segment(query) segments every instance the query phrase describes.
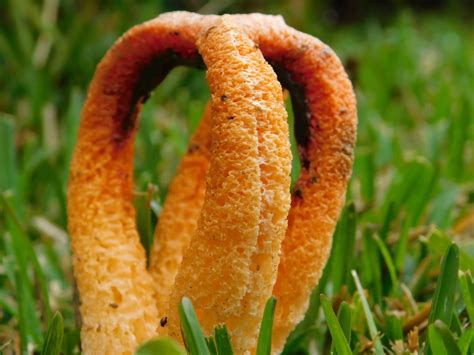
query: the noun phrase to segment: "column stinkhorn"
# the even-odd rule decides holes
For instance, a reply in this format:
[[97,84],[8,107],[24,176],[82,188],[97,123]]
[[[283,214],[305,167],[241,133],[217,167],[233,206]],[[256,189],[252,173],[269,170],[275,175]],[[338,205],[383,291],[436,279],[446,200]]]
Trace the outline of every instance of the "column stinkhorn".
[[[78,141],[72,162],[68,193],[68,211],[76,277],[81,300],[83,350],[87,353],[130,353],[142,341],[158,333],[180,338],[175,305],[184,294],[194,300],[203,327],[208,333],[216,323],[227,322],[237,352],[252,351],[264,302],[272,292],[278,299],[273,338],[273,352],[280,352],[287,336],[304,314],[311,291],[318,281],[330,251],[332,235],[345,198],[345,192],[352,168],[357,119],[355,98],[351,84],[337,56],[316,38],[292,29],[279,17],[256,14],[245,15],[205,16],[183,12],[162,15],[130,30],[111,48],[97,68],[82,114]],[[207,111],[174,180],[156,231],[157,242],[152,251],[150,273],[146,269],[145,255],[136,232],[132,202],[133,142],[139,109],[151,90],[178,64],[203,68],[205,62],[212,94],[212,110]],[[301,172],[294,188],[286,227],[289,204],[289,143],[281,90],[276,78],[290,93],[293,106]],[[158,325],[163,316],[171,317],[165,329]]]

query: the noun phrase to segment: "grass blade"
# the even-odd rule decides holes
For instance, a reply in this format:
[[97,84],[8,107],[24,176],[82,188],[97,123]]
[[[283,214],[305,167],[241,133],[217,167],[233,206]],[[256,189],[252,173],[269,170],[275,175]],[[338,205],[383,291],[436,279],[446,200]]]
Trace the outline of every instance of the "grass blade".
[[56,312],[51,321],[46,334],[45,339],[41,353],[41,355],[56,355],[60,354],[63,339],[64,331],[64,324],[62,315],[58,312]]
[[[350,344],[351,336],[351,322],[352,318],[350,306],[344,301],[343,301],[340,306],[337,314],[338,320],[348,344]],[[331,345],[331,353],[337,354],[337,350],[335,350],[334,343],[334,341]]]
[[154,229],[152,225],[152,213],[151,204],[153,200],[155,194],[157,190],[156,186],[148,183],[147,191],[143,193],[137,193],[134,203],[136,212],[136,223],[140,238],[140,240],[145,250],[146,257],[148,266],[151,250],[153,244],[154,234]]
[[338,293],[342,286],[348,283],[351,269],[352,269],[352,256],[354,253],[356,230],[356,218],[355,207],[353,203],[349,203],[344,210],[340,220],[338,223],[334,236],[333,248],[329,262],[331,272],[330,279],[333,284],[333,293]]
[[359,178],[361,187],[361,194],[363,198],[366,203],[372,203],[374,199],[375,195],[375,181],[376,169],[375,165],[373,149],[368,147],[359,149],[355,164],[355,169]]
[[63,135],[62,139],[64,140],[62,143],[64,147],[64,152],[63,150],[64,158],[63,183],[67,183],[67,181],[69,174],[69,169],[72,156],[75,144],[76,144],[78,131],[79,126],[80,114],[83,102],[83,96],[81,92],[75,87],[71,92],[69,98],[68,109],[64,117],[64,122]]
[[80,347],[80,331],[77,327],[76,329],[66,330],[64,334],[63,341],[62,349],[62,353],[66,355],[72,354],[76,354],[77,349],[81,348]]
[[206,342],[209,350],[211,354],[212,355],[218,355],[217,346],[216,348],[216,343],[213,336],[211,336],[206,338]]
[[0,119],[0,140],[2,143],[0,146],[0,160],[2,167],[2,172],[0,175],[0,192],[15,188],[16,182],[15,150],[15,129],[13,121],[6,118],[4,114],[1,114]]
[[471,323],[472,325],[474,322],[474,282],[472,278],[471,274],[468,270],[467,272],[461,272],[459,277],[461,293],[462,294]]
[[469,348],[471,347],[471,344],[474,345],[472,342],[474,338],[474,328],[471,327],[471,328],[464,332],[460,338],[458,343],[461,350],[461,354],[465,355],[470,353],[469,352]]
[[450,176],[456,180],[458,180],[463,176],[464,164],[464,154],[466,142],[469,135],[469,120],[464,119],[464,117],[468,117],[469,113],[468,106],[466,100],[460,100],[462,107],[462,114],[458,116],[453,117],[453,119],[449,120],[450,125],[449,130],[449,142],[447,156],[448,154],[448,164],[447,169]]
[[428,341],[426,350],[425,354],[428,354],[432,352],[437,355],[449,355],[446,350],[443,342],[439,336],[435,328],[434,324],[430,324],[428,328]]
[[13,20],[14,27],[15,31],[15,42],[18,43],[19,52],[21,52],[22,57],[19,57],[23,64],[29,64],[29,60],[31,56],[34,43],[33,37],[32,30],[31,26],[28,26],[25,20],[24,15],[25,6],[29,6],[26,2],[21,2],[19,3],[11,0],[8,2],[9,8],[9,12]]
[[[435,229],[430,235],[428,239],[428,246],[433,254],[443,255],[452,242],[451,238],[440,230]],[[468,254],[463,250],[459,250],[459,265],[461,269],[466,270],[470,270],[471,274],[474,274],[474,259]]]
[[[399,214],[402,208],[404,208],[411,225],[415,224],[421,215],[428,200],[434,174],[434,170],[432,165],[429,161],[422,157],[418,156],[403,163],[391,183],[385,198],[383,211],[385,216],[391,215],[395,217]],[[419,190],[417,194],[413,194],[413,189],[416,185]],[[390,213],[387,211],[390,209]]]
[[298,333],[294,333],[292,337],[288,339],[283,350],[282,355],[287,355],[300,354],[303,350],[306,343],[306,339],[313,337],[322,336],[317,326],[313,325],[300,330]]
[[351,310],[349,305],[344,301],[343,301],[340,306],[338,312],[338,320],[340,324],[344,334],[348,342],[349,343],[350,343],[351,335]]
[[387,207],[386,214],[385,213],[384,221],[380,230],[380,236],[383,241],[385,241],[388,235],[390,228],[391,224],[395,219],[396,215],[395,214],[395,205],[393,202],[389,202]]
[[276,298],[272,296],[267,302],[265,307],[260,329],[257,346],[256,355],[267,355],[271,354],[272,337],[273,321],[276,303],[277,302]]
[[394,341],[403,339],[403,332],[402,323],[400,319],[396,316],[394,315],[387,315],[385,319],[386,323],[385,335],[390,341]]
[[136,350],[135,355],[186,355],[186,351],[174,340],[170,338],[164,337],[163,338],[155,339],[150,340],[144,343]]
[[445,323],[440,320],[436,320],[434,324],[434,327],[436,331],[439,335],[449,355],[461,355],[461,351],[459,348],[453,335],[445,324]]
[[227,327],[224,325],[219,325],[215,328],[214,333],[214,338],[216,346],[217,352],[220,355],[232,355],[233,353],[232,347],[229,334],[228,335]]
[[457,278],[459,262],[459,249],[456,244],[451,244],[443,258],[439,277],[437,283],[433,301],[432,309],[429,318],[429,322],[432,323],[439,319],[449,326],[451,322],[451,318],[454,304],[454,300],[456,289]]
[[[430,162],[423,157],[419,156],[409,160],[402,165],[395,176],[386,195],[384,212],[386,217],[391,213],[395,218],[402,210],[405,215],[402,229],[396,249],[395,263],[398,270],[402,270],[404,264],[407,251],[408,233],[411,227],[416,225],[425,209],[433,190],[433,185],[436,181],[436,177],[435,170]],[[413,193],[415,187],[417,192]]]
[[[456,289],[457,278],[459,263],[459,250],[456,244],[451,244],[447,250],[443,258],[433,300],[432,307],[429,317],[429,323],[433,324],[436,320],[440,320],[449,326],[451,323],[452,314],[454,305],[454,300]],[[428,340],[426,348],[426,354],[429,355],[432,351],[436,353],[435,349],[431,349],[431,343],[436,343],[436,340],[432,339],[432,333],[437,331],[434,327],[433,330],[428,332]],[[436,346],[440,346],[437,343]]]
[[397,285],[399,284],[397,278],[395,265],[388,249],[385,244],[381,239],[380,237],[375,234],[374,233],[373,237],[378,247],[387,267],[392,285],[392,290],[395,291],[397,290]]
[[332,337],[333,341],[333,345],[339,355],[348,355],[352,354],[349,344],[344,331],[341,326],[335,314],[331,303],[329,299],[325,294],[321,294],[321,305],[325,315],[328,327]]
[[435,224],[437,227],[445,229],[449,227],[450,219],[451,212],[460,194],[461,190],[456,184],[450,183],[443,181],[441,184],[442,191],[432,200],[431,205],[431,210],[428,216],[427,220],[427,224]]
[[382,301],[382,295],[383,291],[382,286],[382,277],[381,273],[382,267],[380,253],[373,237],[374,232],[372,228],[368,227],[365,227],[362,234],[362,255],[364,255],[359,265],[362,279],[366,288],[370,291],[375,303],[380,304]]
[[20,348],[21,354],[28,354],[29,344],[41,343],[41,327],[35,312],[35,307],[34,300],[31,293],[31,287],[28,282],[24,278],[20,272],[16,271],[15,274],[15,281],[16,295],[18,306],[18,321],[20,340]]
[[12,245],[17,263],[20,268],[22,281],[24,282],[29,279],[26,269],[31,261],[36,276],[38,280],[39,286],[44,308],[44,313],[46,320],[48,323],[52,316],[52,312],[49,301],[49,295],[48,284],[32,244],[30,240],[24,231],[14,211],[12,202],[13,196],[10,194],[0,194],[0,203],[2,203],[6,212],[7,218],[7,224],[12,235]]
[[180,317],[183,336],[186,346],[188,350],[191,355],[210,355],[208,347],[196,314],[193,307],[190,299],[184,296],[179,307],[179,313]]
[[463,330],[463,324],[462,324],[457,311],[456,308],[454,306],[452,314],[450,330],[457,336],[459,336],[462,334]]
[[395,263],[398,271],[403,271],[404,267],[405,259],[408,249],[408,241],[409,233],[411,226],[411,222],[409,218],[404,218],[401,225],[401,229],[399,233],[399,238],[397,242],[395,253]]
[[363,308],[366,317],[368,328],[369,328],[369,332],[374,343],[375,353],[378,355],[383,355],[384,353],[382,344],[376,327],[375,322],[373,317],[367,300],[364,293],[363,289],[356,271],[352,269],[352,273],[356,286],[357,290],[359,294]]

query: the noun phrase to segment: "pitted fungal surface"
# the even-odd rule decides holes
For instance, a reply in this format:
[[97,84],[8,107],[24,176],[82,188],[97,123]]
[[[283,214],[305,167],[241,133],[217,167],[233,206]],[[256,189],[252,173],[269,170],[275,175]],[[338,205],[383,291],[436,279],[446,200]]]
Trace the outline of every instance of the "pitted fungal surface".
[[[76,278],[81,299],[82,341],[84,353],[132,353],[141,342],[153,336],[167,333],[181,341],[176,305],[184,294],[192,299],[204,330],[209,333],[217,323],[227,322],[236,353],[253,352],[264,302],[272,293],[278,298],[273,335],[273,353],[280,352],[289,333],[304,315],[311,291],[317,283],[330,251],[332,235],[344,201],[347,183],[351,173],[356,132],[356,103],[350,82],[337,56],[319,40],[288,27],[281,18],[256,14],[245,15],[205,16],[183,12],[162,15],[130,30],[111,48],[98,66],[82,113],[78,141],[72,162],[68,193],[68,212]],[[132,202],[133,142],[140,108],[152,89],[177,65],[205,66],[212,97],[200,127],[194,136],[173,183],[155,234],[157,241],[152,251],[150,271],[146,269],[145,255],[139,241]],[[295,115],[295,129],[302,169],[289,204],[289,141],[281,87],[276,78],[290,91]]]

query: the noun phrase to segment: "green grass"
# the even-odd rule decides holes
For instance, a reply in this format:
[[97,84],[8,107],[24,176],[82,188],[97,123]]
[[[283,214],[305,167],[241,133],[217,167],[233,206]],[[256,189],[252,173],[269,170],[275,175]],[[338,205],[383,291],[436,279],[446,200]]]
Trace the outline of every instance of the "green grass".
[[[335,26],[319,17],[273,2],[260,8],[261,12],[283,13],[289,23],[320,38],[334,48],[348,69],[358,97],[359,130],[354,171],[348,193],[348,202],[335,233],[333,251],[320,283],[312,294],[307,315],[288,339],[284,354],[308,354],[315,349],[322,353],[379,352],[474,353],[474,332],[472,326],[474,314],[474,85],[474,54],[473,19],[454,13],[422,14],[404,11],[382,22],[371,17],[360,23]],[[74,1],[10,1],[0,4],[0,350],[7,354],[15,350],[25,354],[33,350],[70,354],[78,352],[79,334],[76,324],[77,299],[74,294],[66,223],[65,194],[69,163],[74,145],[80,111],[95,66],[113,41],[129,27],[166,10],[165,2],[145,1],[139,6],[128,0],[100,3],[88,0],[79,7]],[[173,71],[144,107],[136,145],[136,204],[142,241],[149,247],[151,234],[179,158],[185,149],[189,135],[196,126],[208,95],[203,72],[180,68]],[[218,328],[212,338],[198,343],[212,354],[228,348],[226,328]],[[181,354],[183,350],[167,339],[160,344],[150,343],[140,354],[153,354],[158,346],[172,354]],[[262,332],[262,355],[271,334]],[[221,10],[243,11],[236,2]]]

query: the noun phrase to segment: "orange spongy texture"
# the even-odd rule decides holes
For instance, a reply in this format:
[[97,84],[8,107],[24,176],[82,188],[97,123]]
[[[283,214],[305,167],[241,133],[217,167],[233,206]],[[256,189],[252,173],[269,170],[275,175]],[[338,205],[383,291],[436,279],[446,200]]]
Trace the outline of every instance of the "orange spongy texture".
[[156,303],[160,318],[167,317],[170,293],[185,250],[189,244],[191,237],[195,232],[199,215],[204,201],[206,175],[209,167],[211,130],[211,104],[207,103],[203,117],[196,131],[189,142],[187,151],[178,168],[177,173],[169,187],[168,194],[155,231],[155,239],[152,251],[149,270],[153,278],[156,289]]
[[[287,233],[282,245],[281,258],[274,293],[278,297],[273,336],[273,353],[279,353],[282,349],[288,334],[302,318],[307,308],[311,291],[316,285],[329,255],[332,235],[344,202],[347,184],[352,170],[357,121],[356,102],[352,86],[338,58],[328,46],[311,36],[297,31],[286,25],[281,17],[270,16],[258,14],[232,15],[232,21],[237,22],[256,43],[266,59],[289,75],[292,82],[303,90],[306,111],[296,118],[306,130],[297,134],[302,171],[294,189]],[[185,23],[189,13],[175,12],[160,16],[157,20],[172,24]],[[213,23],[214,16],[205,17],[200,21],[195,15],[191,15],[195,24],[205,22]]]
[[[112,106],[108,100],[101,100],[100,95],[89,95],[82,114],[78,140],[71,166],[68,193],[68,226],[72,241],[74,272],[81,300],[82,327],[81,332],[83,354],[132,354],[139,343],[155,335],[158,324],[158,315],[154,301],[152,280],[146,271],[145,253],[140,243],[135,224],[135,212],[132,203],[133,147],[132,143],[133,131],[128,140],[122,144],[119,150],[109,141],[115,129],[114,123],[109,119]],[[101,84],[94,80],[91,91]]]
[[116,42],[99,64],[88,92],[88,97],[82,112],[77,145],[72,162],[68,191],[68,227],[72,241],[74,272],[80,294],[82,323],[81,335],[82,349],[85,354],[115,353],[120,354],[132,354],[141,342],[158,334],[160,318],[156,308],[152,278],[146,269],[146,258],[135,227],[135,212],[132,204],[133,174],[133,143],[140,107],[150,90],[163,79],[174,64],[168,54],[171,49],[182,58],[191,60],[197,56],[195,41],[199,26],[180,32],[170,30],[170,24],[157,21],[134,27]]
[[[262,84],[259,91],[253,93],[259,101],[255,103],[257,110],[258,149],[260,162],[261,204],[257,248],[252,257],[250,282],[246,293],[241,302],[239,312],[227,321],[231,329],[236,352],[240,353],[255,348],[260,324],[266,302],[272,295],[272,291],[277,275],[277,270],[280,258],[280,248],[287,226],[287,219],[290,206],[291,163],[292,159],[286,110],[284,105],[282,88],[273,70],[262,57],[259,61],[259,74],[262,78]],[[230,15],[223,18],[231,19]]]
[[[217,323],[227,323],[237,354],[250,349],[256,337],[257,327],[246,323],[241,318],[245,312],[242,307],[242,303],[251,287],[270,296],[276,270],[273,266],[273,277],[267,273],[261,285],[252,285],[254,263],[262,261],[262,266],[272,270],[272,239],[283,237],[289,205],[289,177],[291,158],[286,117],[282,96],[282,90],[271,67],[266,63],[258,48],[248,37],[238,30],[225,17],[215,23],[200,40],[199,48],[207,68],[207,77],[212,93],[213,124],[211,131],[211,164],[208,176],[205,200],[196,233],[185,255],[173,289],[170,306],[170,336],[180,337],[176,306],[184,295],[191,298],[207,335]],[[253,317],[260,319],[264,303],[258,306],[252,305],[255,310]],[[253,259],[257,250],[263,255],[262,260]]]
[[311,291],[317,283],[329,255],[332,235],[345,199],[345,192],[352,168],[357,120],[355,96],[350,82],[338,58],[331,49],[312,36],[299,32],[285,25],[281,19],[257,14],[238,16],[237,17],[260,47],[265,57],[291,74],[292,80],[303,88],[309,114],[307,123],[309,127],[308,136],[300,139],[299,148],[302,170],[294,189],[286,236],[282,245],[282,253],[274,295],[278,298],[273,335],[273,352],[280,352],[289,333],[302,318],[307,308]]
[[[196,42],[202,32],[215,24],[217,17],[176,12],[166,14],[132,29],[116,43],[99,65],[89,92],[81,123],[80,133],[72,168],[68,203],[69,221],[73,244],[75,272],[83,305],[81,309],[85,322],[82,332],[84,349],[90,352],[93,344],[114,350],[121,348],[126,353],[143,335],[151,332],[150,318],[157,316],[148,274],[144,267],[144,254],[134,230],[133,211],[131,204],[132,140],[139,106],[148,91],[161,80],[174,65],[176,59],[192,62],[199,58],[196,49]],[[281,17],[252,14],[226,17],[228,21],[236,22],[258,46],[266,59],[272,64],[282,80],[287,76],[292,96],[299,94],[300,112],[295,113],[302,172],[296,184],[274,292],[278,299],[273,337],[273,353],[280,352],[289,333],[302,318],[307,308],[310,293],[318,281],[329,254],[332,235],[344,201],[347,184],[352,168],[357,121],[355,97],[349,80],[337,56],[323,43],[286,25]],[[259,276],[246,269],[255,271],[262,238],[260,218],[264,207],[263,166],[258,160],[256,178],[260,198],[254,205],[235,209],[232,224],[219,234],[210,222],[213,218],[225,224],[229,222],[227,215],[220,215],[209,205],[204,205],[201,220],[203,231],[214,231],[207,238],[202,231],[196,235],[203,238],[203,246],[191,244],[198,265],[212,269],[207,280],[202,274],[202,269],[188,270],[184,279],[204,280],[203,284],[186,285],[182,282],[174,291],[175,298],[170,311],[174,316],[174,337],[180,338],[175,311],[179,293],[196,293],[200,312],[205,312],[207,330],[216,319],[232,319],[240,312],[239,307],[254,307],[254,303],[243,301],[254,296],[250,289]],[[254,94],[258,95],[259,86],[249,77],[246,83],[229,83],[230,78],[224,76],[221,83],[214,83],[213,110],[216,115],[222,110],[211,139],[224,139],[222,130],[228,129],[222,114],[233,112],[228,121],[245,122],[248,134],[251,122],[245,114],[249,112],[258,117],[258,110],[241,112],[240,103],[247,110]],[[127,306],[116,331],[121,340],[110,345],[108,336],[117,323],[118,314],[102,307],[114,292],[104,285],[123,285],[122,303],[129,305],[132,298],[136,300],[132,317]],[[214,173],[210,174],[207,189],[229,188],[228,184],[237,184],[240,174],[227,174],[224,157],[229,144],[215,145],[217,166]],[[225,208],[257,192],[244,175],[245,185],[229,196],[215,192],[206,192],[210,201]],[[223,244],[223,238],[239,229],[238,217],[246,222],[241,224],[246,234]],[[250,151],[241,162],[255,174],[254,150]],[[225,106],[220,91],[226,84],[234,96]],[[257,121],[255,127],[258,156],[262,153],[258,145],[262,139]],[[209,55],[207,64],[228,58]],[[232,149],[246,144],[238,138]],[[120,265],[116,270],[111,264],[120,257]],[[107,334],[102,334],[102,323],[107,324]],[[239,268],[226,260],[240,261]],[[240,286],[233,290],[237,280],[243,280]],[[185,257],[182,265],[193,264]],[[252,218],[244,218],[241,213],[251,214]],[[113,246],[103,248],[104,240]],[[110,309],[121,309],[113,302]],[[225,175],[218,177],[216,171],[223,171]],[[258,210],[256,223],[252,213]],[[225,278],[219,279],[218,272],[222,272]],[[256,79],[260,73],[251,73]],[[105,270],[99,270],[99,261]],[[229,56],[232,63],[236,58]]]
[[179,321],[177,317],[177,306],[182,297],[186,295],[191,298],[207,333],[220,319],[225,320],[228,314],[235,312],[246,290],[250,275],[249,270],[251,256],[257,242],[260,207],[260,187],[257,127],[252,100],[253,73],[252,62],[248,57],[249,48],[254,44],[244,43],[241,34],[221,24],[219,32],[216,26],[209,30],[200,50],[207,67],[207,78],[209,82],[212,96],[211,163],[207,183],[206,195],[197,230],[185,255],[173,289],[169,321],[171,335],[179,338]]
[[[296,119],[303,120],[304,131],[299,133],[299,148],[302,170],[294,190],[288,228],[282,247],[282,255],[278,271],[278,276],[274,292],[278,299],[274,327],[272,352],[276,353],[280,352],[289,333],[302,318],[307,308],[311,291],[317,283],[329,255],[332,235],[345,199],[345,192],[352,168],[357,123],[356,102],[352,86],[338,58],[330,48],[315,38],[295,30],[285,24],[282,18],[257,14],[231,16],[257,44],[267,60],[289,74],[293,83],[302,89],[307,112]],[[184,20],[189,14],[180,12],[160,16],[159,20],[177,23]],[[209,22],[215,17],[206,17]]]

